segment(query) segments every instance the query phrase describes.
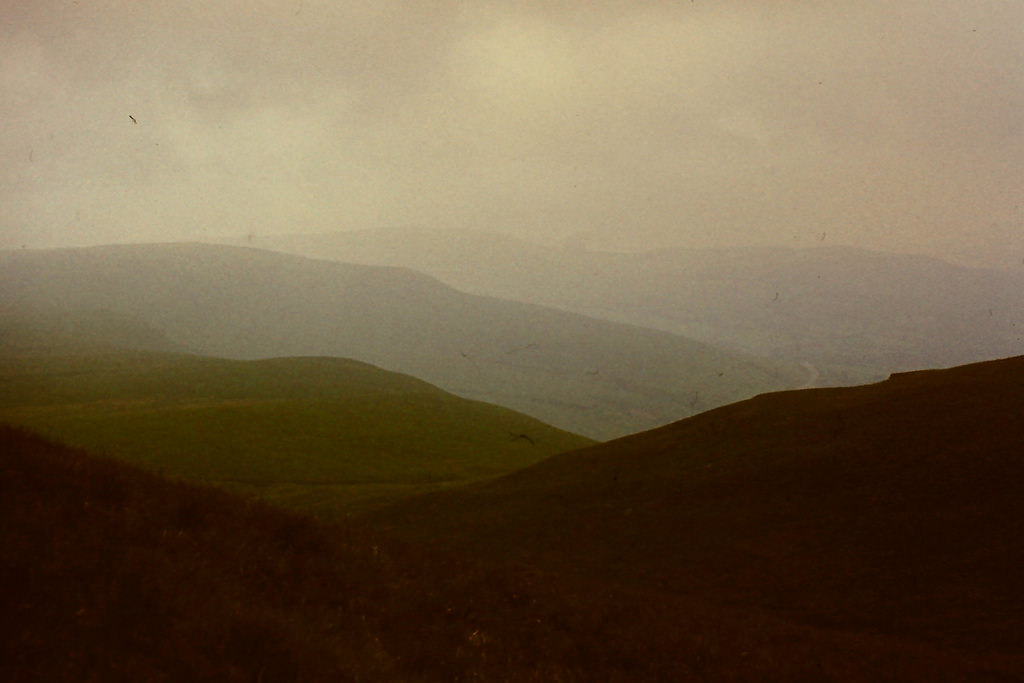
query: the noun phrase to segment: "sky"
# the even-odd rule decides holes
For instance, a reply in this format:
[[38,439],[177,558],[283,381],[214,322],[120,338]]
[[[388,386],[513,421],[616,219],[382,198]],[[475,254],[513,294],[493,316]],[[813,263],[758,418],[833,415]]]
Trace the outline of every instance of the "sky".
[[677,2],[588,0],[422,1],[220,0],[184,1],[0,0],[0,248],[215,239],[221,235],[319,232],[386,227],[492,230],[546,243],[577,243],[607,249],[752,245],[812,246],[823,243],[927,254],[974,265],[1024,268],[1024,3],[1019,0],[698,0]]

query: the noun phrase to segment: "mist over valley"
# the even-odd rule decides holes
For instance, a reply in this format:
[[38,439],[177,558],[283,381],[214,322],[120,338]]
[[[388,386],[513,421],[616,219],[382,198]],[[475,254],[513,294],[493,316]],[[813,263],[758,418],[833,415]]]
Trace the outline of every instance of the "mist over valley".
[[71,320],[101,314],[125,316],[155,330],[181,349],[226,358],[262,358],[284,356],[336,356],[358,360],[423,379],[461,396],[503,405],[592,438],[608,438],[657,426],[696,412],[763,392],[802,385],[809,372],[795,363],[765,359],[659,331],[618,324],[550,308],[462,293],[428,276],[402,268],[333,263],[248,248],[197,244],[172,245],[160,244],[2,253],[0,283],[7,295],[3,308],[30,323],[34,314]]
[[[504,290],[479,271],[401,262],[401,249],[388,265],[344,262],[374,260],[332,234],[313,250],[331,261],[247,247],[191,243],[0,252],[0,374],[5,466],[22,502],[6,509],[5,555],[15,558],[9,586],[86,574],[103,602],[72,591],[12,602],[15,640],[45,640],[44,630],[91,649],[102,671],[128,660],[137,671],[221,669],[342,672],[443,680],[471,674],[527,678],[545,670],[571,681],[644,670],[656,679],[704,674],[744,681],[810,675],[846,680],[917,680],[1021,674],[1019,614],[1024,602],[1015,574],[1024,548],[1016,516],[1024,375],[1019,358],[877,376],[930,358],[937,366],[1015,348],[1016,273],[955,268],[932,260],[825,249],[816,254],[766,250],[609,254],[520,246]],[[55,555],[24,540],[34,533],[24,504],[66,519],[65,505],[101,510],[88,534]],[[276,538],[286,546],[277,565],[287,602],[270,604],[250,574],[235,574],[233,554]],[[196,615],[201,588],[182,588],[175,577],[199,573],[208,587],[227,580],[249,597],[254,616]],[[126,532],[149,539],[135,579],[112,581],[95,566],[97,554],[125,559]],[[112,634],[133,623],[144,640],[116,641],[70,625],[49,626],[39,610],[55,615],[85,611]],[[177,606],[166,620],[149,620],[117,608],[145,580],[147,600]],[[497,257],[473,235],[458,235],[457,263]],[[230,639],[200,641],[176,635],[199,618],[218,625]],[[706,309],[663,285],[686,279],[720,301]],[[673,329],[711,321],[702,340],[637,324],[654,316]],[[9,671],[45,670],[32,648],[8,652]],[[231,637],[254,645],[272,637],[286,648],[240,658]],[[340,554],[370,563],[358,577],[324,568]],[[910,282],[880,311],[859,297]],[[311,600],[335,604],[344,593],[350,617],[299,607]],[[175,642],[175,664],[143,644],[147,638]],[[808,283],[807,272],[833,267],[834,289]],[[383,649],[369,660],[347,652],[365,638]],[[159,512],[140,514],[135,486],[144,486]],[[411,639],[417,623],[456,645]],[[613,289],[623,294],[589,316],[580,312]],[[436,622],[436,594],[461,616]],[[256,535],[236,549],[237,524],[252,524]],[[36,484],[42,477],[68,493],[58,498]],[[169,538],[188,538],[194,553],[180,553]],[[871,334],[851,335],[841,321],[856,321]],[[308,653],[296,643],[311,637],[320,643]],[[71,466],[87,484],[64,479]],[[464,292],[438,278],[493,295]],[[781,293],[803,302],[786,308]]]
[[590,249],[574,240],[560,246],[546,246],[486,231],[435,231],[409,228],[308,234],[304,233],[236,237],[230,241],[340,262],[401,266],[424,272],[466,292],[536,303],[606,319],[656,329],[766,357],[815,364],[822,372],[819,383],[854,383],[900,371],[954,365],[1018,354],[1024,346],[1024,270],[959,266],[935,258],[828,245],[826,230],[819,245],[800,249],[773,247],[717,248],[667,248],[626,253]]
[[1024,458],[1024,58],[1024,3],[1005,0],[813,2],[330,2],[326,0],[178,2],[3,2],[0,34],[0,681],[306,681],[779,681],[1024,681]]

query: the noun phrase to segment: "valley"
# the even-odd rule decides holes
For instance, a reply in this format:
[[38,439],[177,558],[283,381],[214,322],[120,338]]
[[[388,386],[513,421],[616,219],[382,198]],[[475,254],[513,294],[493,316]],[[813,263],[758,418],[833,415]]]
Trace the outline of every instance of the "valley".
[[341,264],[248,248],[193,244],[162,244],[0,253],[1,321],[48,322],[50,333],[59,324],[84,327],[99,340],[112,320],[122,338],[109,341],[130,348],[138,347],[128,330],[149,330],[146,345],[158,337],[174,349],[223,358],[250,359],[296,356],[328,356],[355,359],[388,370],[412,375],[457,395],[510,408],[566,430],[600,440],[648,429],[688,415],[767,391],[796,387],[807,374],[796,362],[772,360],[664,332],[604,321],[541,306],[466,294],[425,275],[402,268]]
[[[170,671],[205,671],[209,680],[247,680],[274,671],[284,679],[467,680],[1019,680],[1024,674],[1018,570],[1024,563],[1019,503],[1024,356],[898,374],[852,386],[819,386],[873,374],[857,358],[809,353],[811,334],[793,357],[769,357],[541,306],[466,294],[409,269],[339,264],[243,248],[190,245],[140,246],[0,254],[5,299],[0,310],[0,438],[5,475],[3,599],[10,615],[5,666],[62,681],[122,670],[144,678]],[[61,665],[40,653],[71,646]],[[878,345],[899,356],[901,343],[883,335]]]
[[[1024,389],[1024,361],[1021,357],[938,371],[908,373],[871,386],[769,393],[649,432],[564,452],[495,478],[371,507],[344,520],[298,516],[252,498],[173,481],[5,426],[0,427],[0,465],[5,473],[0,546],[3,551],[4,658],[0,669],[67,681],[101,672],[147,677],[177,671],[206,680],[274,676],[310,680],[365,677],[387,680],[590,680],[599,679],[777,681],[802,680],[871,681],[1018,680],[1024,673],[1019,616],[1024,605],[1016,571],[1024,558],[1017,496],[1021,481],[1019,408]],[[55,392],[68,398],[92,383],[75,383],[35,394],[36,405]]]
[[0,26],[0,683],[1024,683],[1024,50],[1024,2],[516,2],[218,2],[5,1]]

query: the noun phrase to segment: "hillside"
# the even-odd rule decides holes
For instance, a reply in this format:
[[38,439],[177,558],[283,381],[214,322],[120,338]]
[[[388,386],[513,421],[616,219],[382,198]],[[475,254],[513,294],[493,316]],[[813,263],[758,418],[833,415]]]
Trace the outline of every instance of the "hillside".
[[765,391],[803,385],[811,374],[797,364],[764,360],[666,333],[606,322],[545,307],[464,294],[426,276],[405,269],[333,263],[246,248],[191,244],[162,244],[0,253],[0,322],[11,316],[41,316],[47,320],[112,315],[164,336],[168,342],[200,354],[240,359],[292,356],[329,356],[351,358],[420,378],[458,395],[519,410],[552,425],[603,440],[645,429]]
[[899,371],[955,365],[1020,354],[1024,349],[1024,268],[1013,271],[962,267],[925,257],[882,253],[830,245],[826,238],[820,248],[800,250],[776,248],[666,249],[640,253],[608,253],[576,247],[552,248],[485,232],[396,229],[328,233],[255,236],[250,242],[264,248],[355,263],[403,266],[422,271],[467,292],[531,302],[673,333],[766,356],[814,364],[821,373],[818,382],[849,384]]
[[0,354],[0,420],[23,425],[60,440],[148,467],[170,476],[213,483],[260,494],[268,500],[309,509],[337,511],[507,472],[563,451],[592,443],[505,408],[459,398],[419,380],[355,361],[331,358],[286,358],[240,361],[171,353],[131,351],[65,344],[47,351]]
[[41,310],[35,306],[20,307],[13,300],[0,304],[0,355],[31,354],[40,352],[69,351],[74,354],[93,352],[105,353],[115,348],[152,351],[187,352],[187,348],[173,342],[163,333],[140,320],[101,308],[95,309],[59,310],[48,306]]
[[1024,402],[1024,356],[943,370],[899,374],[879,384],[848,388],[803,390],[766,395],[704,413],[660,429],[561,455],[489,483],[407,501],[379,514],[375,521],[401,534],[484,556],[505,558],[622,585],[642,585],[661,595],[689,595],[718,604],[768,613],[817,627],[1006,657],[1018,675],[1024,675],[1024,590],[1019,579],[1024,560],[1024,525],[1020,496],[1024,478],[1022,406]]
[[596,680],[881,681],[997,680],[987,662],[809,629],[763,616],[732,612],[670,597],[657,599],[531,572],[488,567],[469,557],[447,556],[397,543],[348,524],[330,526],[214,490],[175,483],[0,424],[0,679],[14,681],[348,681],[592,681]]
[[600,670],[628,672],[638,659],[635,644],[611,648],[595,619],[596,634],[566,634],[565,617],[579,613],[567,602],[521,578],[483,569],[476,563],[415,554],[349,526],[329,526],[209,489],[173,483],[0,424],[0,610],[0,678],[6,680],[83,681],[330,681],[353,680],[402,681],[502,680],[581,680]]

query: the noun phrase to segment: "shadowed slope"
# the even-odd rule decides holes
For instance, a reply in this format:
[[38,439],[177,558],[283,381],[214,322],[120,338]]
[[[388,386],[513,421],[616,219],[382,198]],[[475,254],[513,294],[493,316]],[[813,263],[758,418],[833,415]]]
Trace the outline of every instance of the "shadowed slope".
[[941,370],[900,374],[878,384],[852,388],[807,390],[764,395],[646,433],[558,456],[493,482],[409,501],[384,512],[378,520],[402,532],[467,549],[669,593],[694,594],[719,603],[756,608],[819,626],[889,635],[962,649],[1020,655],[1024,648],[1024,593],[1019,574],[1024,562],[1024,520],[1020,495],[1024,482],[1024,357]]
[[517,574],[483,566],[473,558],[448,557],[381,539],[351,525],[325,525],[217,491],[173,482],[0,425],[0,634],[0,679],[60,681],[471,681],[658,681],[713,680],[758,682],[996,680],[989,665],[919,648],[908,648],[799,627],[779,620],[710,608],[699,603],[620,592],[530,572]]
[[[604,633],[568,635],[565,617],[576,614],[570,605],[543,590],[534,593],[525,580],[482,569],[477,563],[412,554],[398,544],[384,542],[350,526],[330,526],[214,490],[173,482],[0,425],[0,662],[2,680],[86,681],[322,681],[587,680],[601,670],[628,672],[637,662],[636,643],[610,648]],[[686,659],[675,661],[675,670],[685,670]]]

